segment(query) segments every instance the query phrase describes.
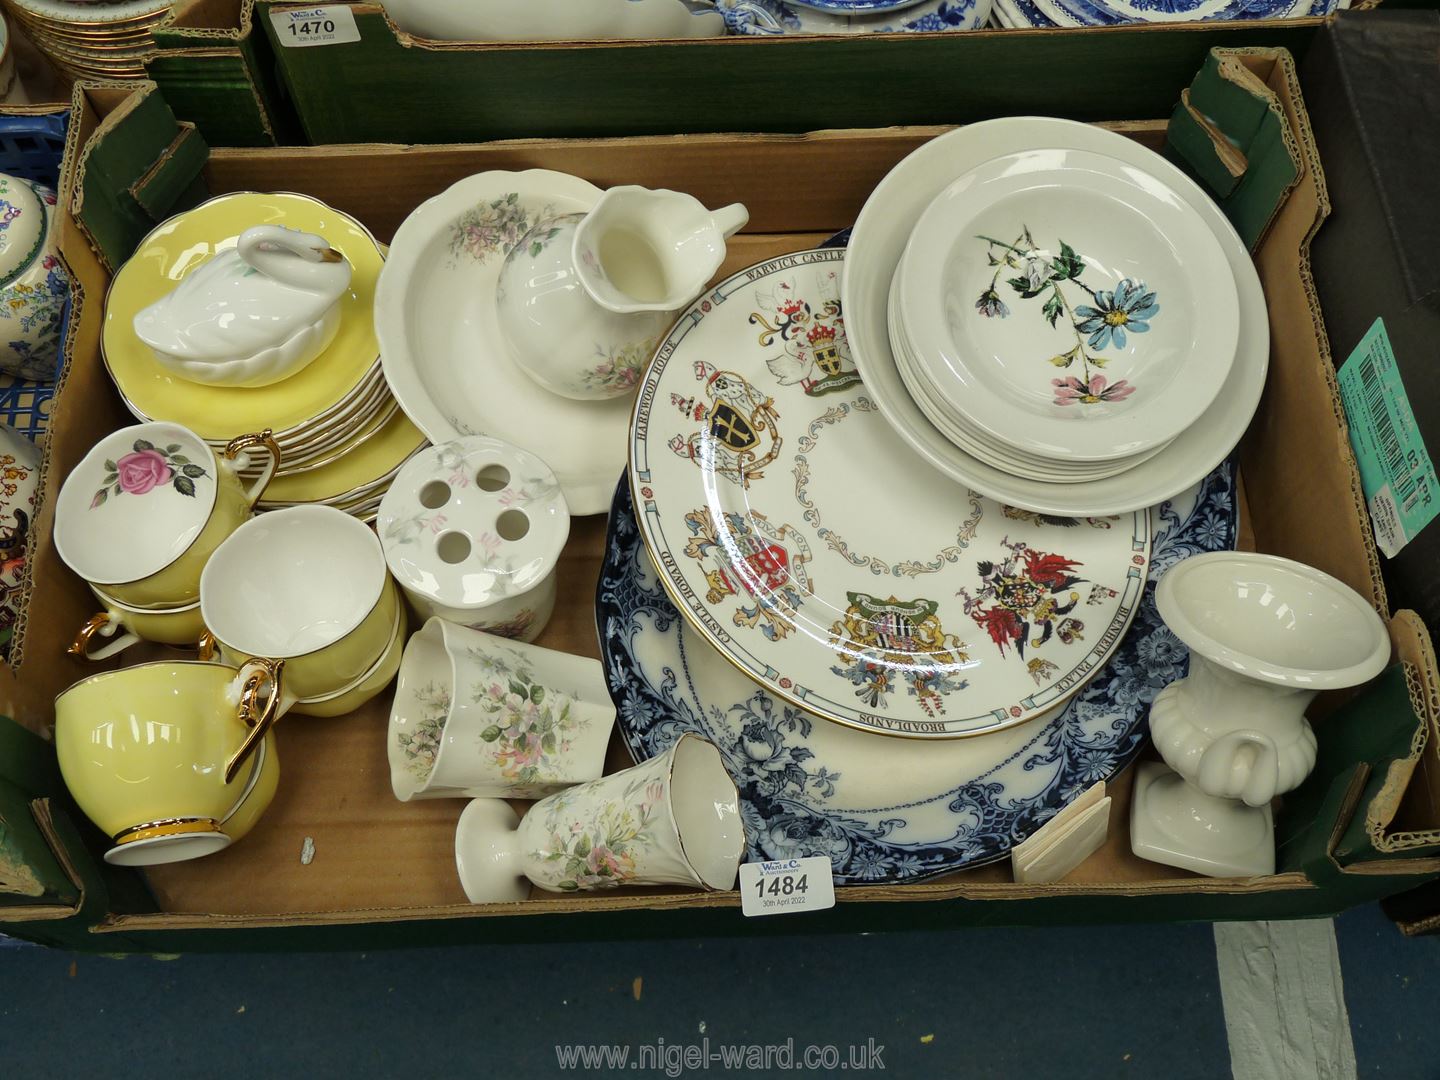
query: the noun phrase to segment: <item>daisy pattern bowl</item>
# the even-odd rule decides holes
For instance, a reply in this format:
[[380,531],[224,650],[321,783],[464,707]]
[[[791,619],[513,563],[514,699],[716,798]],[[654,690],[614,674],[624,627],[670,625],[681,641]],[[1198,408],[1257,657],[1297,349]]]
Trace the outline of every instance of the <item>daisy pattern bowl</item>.
[[1214,400],[1230,371],[1239,337],[1238,298],[1221,247],[1198,214],[1158,179],[1113,157],[1090,151],[1040,148],[995,158],[960,176],[919,216],[900,262],[897,309],[919,376],[948,417],[984,445],[1017,449],[1047,461],[1118,462],[1169,442],[1196,421]]

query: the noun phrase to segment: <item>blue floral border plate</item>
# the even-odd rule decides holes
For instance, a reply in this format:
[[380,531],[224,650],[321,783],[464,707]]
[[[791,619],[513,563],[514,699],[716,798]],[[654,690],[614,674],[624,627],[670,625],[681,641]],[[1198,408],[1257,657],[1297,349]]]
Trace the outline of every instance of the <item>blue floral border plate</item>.
[[914,3],[892,4],[883,1],[872,5],[836,2],[824,6],[812,0],[716,0],[716,9],[723,18],[728,34],[754,36],[827,34],[832,35],[886,33],[961,31],[979,28],[988,21],[992,0],[918,0]]
[[937,743],[897,739],[827,723],[770,695],[737,671],[683,621],[660,585],[639,536],[626,477],[622,477],[612,505],[605,558],[597,590],[596,617],[602,657],[621,732],[637,762],[665,752],[685,731],[700,733],[715,742],[739,788],[751,860],[826,855],[840,884],[907,881],[1000,860],[1092,783],[1112,777],[1135,757],[1145,738],[1149,705],[1157,692],[1188,669],[1188,651],[1161,622],[1154,604],[1154,583],[1165,570],[1190,554],[1233,547],[1237,529],[1232,466],[1226,462],[1197,487],[1153,510],[1154,544],[1147,585],[1135,621],[1104,671],[1062,709],[1005,732]]

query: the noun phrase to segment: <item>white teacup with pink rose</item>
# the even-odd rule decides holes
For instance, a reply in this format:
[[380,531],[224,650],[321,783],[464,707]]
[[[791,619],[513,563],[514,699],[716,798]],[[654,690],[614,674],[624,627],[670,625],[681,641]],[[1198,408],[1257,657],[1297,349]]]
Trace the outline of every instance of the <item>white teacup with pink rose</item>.
[[[133,608],[158,610],[192,605],[198,600],[200,575],[213,550],[248,518],[280,463],[280,453],[269,430],[238,436],[219,454],[192,431],[175,423],[152,422],[120,429],[103,438],[67,476],[56,505],[53,542],[69,567],[111,599]],[[239,478],[256,449],[268,458],[259,479],[247,484]]]

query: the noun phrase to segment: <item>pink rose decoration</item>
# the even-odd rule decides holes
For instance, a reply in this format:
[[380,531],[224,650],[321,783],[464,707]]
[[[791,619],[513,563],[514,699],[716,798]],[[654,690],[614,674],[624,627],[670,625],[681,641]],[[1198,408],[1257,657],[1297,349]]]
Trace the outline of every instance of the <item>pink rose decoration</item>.
[[117,461],[118,481],[124,492],[139,495],[147,493],[158,485],[169,483],[174,475],[171,467],[161,453],[152,449],[132,452]]

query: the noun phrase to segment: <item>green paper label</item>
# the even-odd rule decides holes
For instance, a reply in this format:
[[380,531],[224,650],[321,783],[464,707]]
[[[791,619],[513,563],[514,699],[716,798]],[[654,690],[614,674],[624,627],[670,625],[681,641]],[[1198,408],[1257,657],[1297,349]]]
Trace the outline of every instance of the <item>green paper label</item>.
[[1440,482],[1418,427],[1382,319],[1377,319],[1338,372],[1340,392],[1379,549],[1391,559],[1440,512]]

